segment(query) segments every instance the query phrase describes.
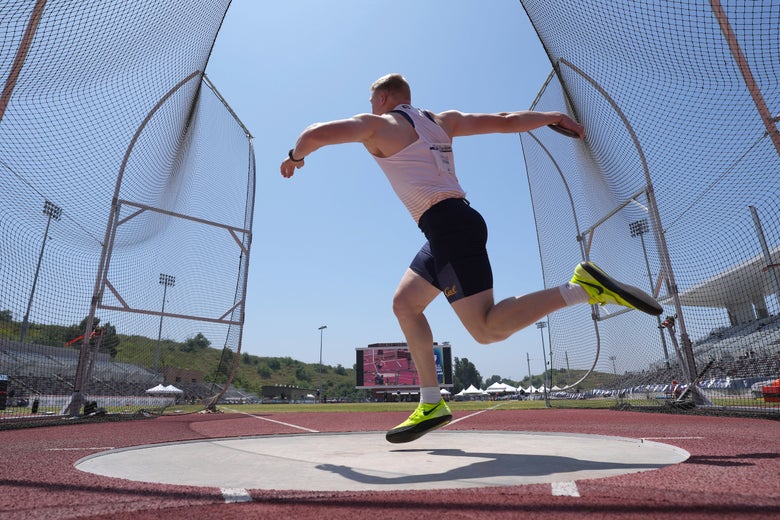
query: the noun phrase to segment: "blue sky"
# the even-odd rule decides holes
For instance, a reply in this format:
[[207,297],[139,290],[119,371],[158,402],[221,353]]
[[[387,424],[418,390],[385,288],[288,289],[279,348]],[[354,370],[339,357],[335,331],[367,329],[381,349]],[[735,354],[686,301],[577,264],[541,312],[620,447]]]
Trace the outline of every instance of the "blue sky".
[[[260,356],[288,356],[309,363],[319,362],[320,325],[328,325],[323,335],[323,364],[353,367],[356,348],[372,343],[404,341],[390,307],[395,286],[424,238],[363,146],[350,144],[321,149],[307,159],[306,166],[291,179],[281,178],[279,164],[303,128],[310,124],[370,111],[369,86],[378,76],[399,71],[411,82],[413,104],[438,112],[453,108],[474,113],[528,109],[552,68],[518,0],[398,0],[382,2],[361,0],[260,2],[253,0],[233,0],[216,42],[206,73],[253,135],[257,165],[257,187],[243,351]],[[542,288],[542,279],[522,150],[518,135],[491,135],[455,139],[457,172],[470,201],[486,218],[490,232],[488,247],[493,267],[497,300]],[[450,341],[454,356],[471,360],[485,379],[495,374],[518,380],[529,374],[525,353],[530,353],[533,374],[543,371],[540,332],[533,326],[503,342],[487,346],[478,345],[467,333],[442,296],[426,312],[437,342]]]

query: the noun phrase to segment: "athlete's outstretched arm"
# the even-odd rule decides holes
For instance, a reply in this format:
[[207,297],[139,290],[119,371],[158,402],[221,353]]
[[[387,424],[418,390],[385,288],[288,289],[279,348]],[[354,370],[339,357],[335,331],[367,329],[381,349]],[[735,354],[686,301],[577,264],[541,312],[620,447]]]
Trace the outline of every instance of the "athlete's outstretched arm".
[[354,142],[366,143],[375,133],[382,121],[380,117],[370,114],[360,114],[347,119],[312,124],[299,135],[295,145],[287,157],[281,162],[280,171],[285,178],[291,177],[295,170],[304,166],[304,158],[319,148],[330,145]]
[[579,138],[584,137],[584,127],[562,112],[546,112],[528,111],[506,112],[489,114],[479,113],[465,113],[457,111],[447,111],[436,116],[451,137],[495,133],[515,133],[529,131],[547,125],[553,124],[575,132]]

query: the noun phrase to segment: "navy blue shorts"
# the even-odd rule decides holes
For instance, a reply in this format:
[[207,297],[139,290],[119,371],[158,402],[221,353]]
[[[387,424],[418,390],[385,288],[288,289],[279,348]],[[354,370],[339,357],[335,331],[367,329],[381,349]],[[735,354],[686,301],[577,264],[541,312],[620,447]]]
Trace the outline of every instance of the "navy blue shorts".
[[423,246],[409,266],[412,270],[443,292],[450,303],[493,287],[492,271],[486,249],[487,229],[484,219],[465,199],[446,199],[429,208],[421,217],[418,224],[428,241]]

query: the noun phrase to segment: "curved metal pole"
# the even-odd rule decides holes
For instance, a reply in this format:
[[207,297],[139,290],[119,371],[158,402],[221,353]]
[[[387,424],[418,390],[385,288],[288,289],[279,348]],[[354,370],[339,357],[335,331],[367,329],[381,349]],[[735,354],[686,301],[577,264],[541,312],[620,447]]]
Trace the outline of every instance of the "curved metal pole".
[[[582,258],[588,260],[587,252],[581,239],[581,233],[577,216],[576,208],[572,194],[562,170],[551,153],[538,138],[534,135],[532,131],[526,132],[542,149],[551,161],[564,185],[571,207],[572,216],[576,230],[576,234],[581,250]],[[596,334],[597,343],[596,348],[596,354],[592,365],[580,379],[573,383],[566,385],[564,389],[572,388],[578,385],[583,381],[594,371],[600,356],[600,337],[598,329],[598,322],[594,318],[593,322]],[[552,353],[552,342],[550,336],[550,350]],[[530,197],[534,198],[532,192]],[[552,369],[552,360],[551,362],[551,371]]]
[[109,259],[120,208],[119,195],[125,171],[131,154],[137,141],[145,128],[155,114],[168,100],[175,93],[194,78],[202,76],[202,71],[196,70],[183,79],[162,96],[158,102],[154,105],[140,124],[132,138],[127,148],[118,173],[105,233],[102,250],[91,301],[89,314],[86,321],[84,340],[80,352],[76,372],[73,397],[70,404],[67,408],[67,413],[71,415],[78,415],[79,402],[83,397],[81,393],[85,382],[84,376],[89,345],[89,335],[94,324],[94,319],[97,306],[102,296],[105,276],[108,269]]
[[654,189],[646,158],[640,144],[637,136],[627,118],[618,105],[598,83],[581,69],[564,58],[560,58],[558,63],[566,66],[584,79],[599,92],[610,105],[621,120],[626,128],[640,158],[646,186],[645,190],[648,203],[648,210],[652,223],[652,227],[661,263],[667,286],[667,290],[674,301],[684,353],[683,365],[687,368],[687,378],[692,382],[697,376],[691,341],[687,333],[677,286],[674,276],[661,222],[660,215],[654,193]]

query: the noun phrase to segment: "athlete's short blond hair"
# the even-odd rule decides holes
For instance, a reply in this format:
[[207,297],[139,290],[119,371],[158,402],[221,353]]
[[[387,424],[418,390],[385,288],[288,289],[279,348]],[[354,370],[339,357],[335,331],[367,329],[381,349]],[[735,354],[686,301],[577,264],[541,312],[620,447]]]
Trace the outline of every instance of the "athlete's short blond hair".
[[399,97],[408,101],[411,101],[411,90],[408,82],[400,73],[392,73],[381,77],[374,82],[371,86],[371,91],[374,92],[380,90]]

